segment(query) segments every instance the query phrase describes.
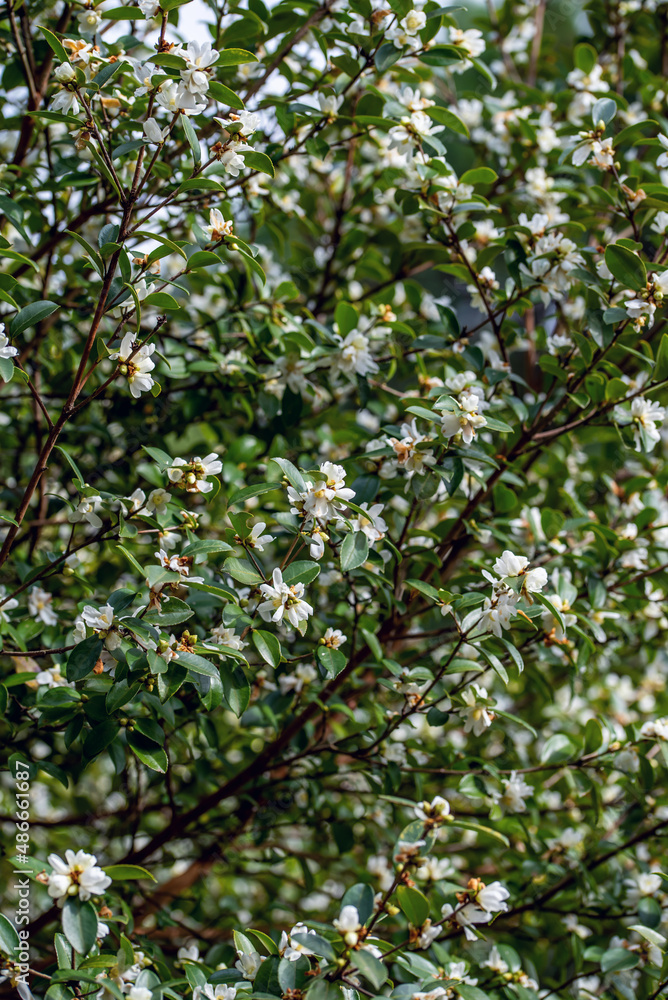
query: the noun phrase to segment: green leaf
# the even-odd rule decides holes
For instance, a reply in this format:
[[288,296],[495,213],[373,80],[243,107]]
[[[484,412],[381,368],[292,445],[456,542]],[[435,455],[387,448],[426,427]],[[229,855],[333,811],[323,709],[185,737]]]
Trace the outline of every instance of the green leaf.
[[640,291],[646,289],[647,278],[645,265],[637,253],[619,244],[612,244],[605,249],[605,261],[608,268],[616,279],[633,290]]
[[410,922],[416,927],[421,927],[429,915],[430,909],[429,902],[422,892],[415,888],[403,885],[397,888],[397,895],[399,906]]
[[187,668],[190,673],[212,677],[219,677],[219,671],[217,667],[208,660],[198,654],[185,651],[180,651],[178,657],[178,663]]
[[369,540],[364,532],[359,531],[347,534],[341,547],[341,552],[340,559],[342,572],[347,572],[360,566],[367,560],[369,552]]
[[320,565],[310,560],[298,560],[291,563],[284,569],[282,574],[284,582],[290,585],[297,583],[309,584],[315,580],[320,574]]
[[379,990],[388,977],[388,971],[384,963],[366,950],[361,949],[351,953],[350,960],[353,964],[376,990]]
[[653,376],[654,381],[659,382],[668,379],[668,334],[664,333],[661,339],[656,356],[655,365]]
[[251,639],[257,651],[263,660],[275,668],[281,663],[281,646],[276,636],[271,633],[260,630],[253,630],[251,633]]
[[69,63],[69,58],[63,45],[54,33],[41,25],[36,25],[42,33],[46,41],[53,51],[63,63]]
[[605,973],[621,971],[634,968],[638,965],[640,958],[638,954],[621,947],[618,947],[606,950],[601,959],[601,971]]
[[481,184],[490,184],[497,180],[498,176],[494,170],[488,167],[478,167],[466,171],[460,178],[460,183],[465,183],[470,185]]
[[29,327],[33,326],[50,315],[59,308],[57,304],[48,300],[43,300],[31,303],[20,310],[11,322],[11,336],[17,336]]
[[195,166],[198,167],[201,163],[201,146],[195,130],[189,119],[185,114],[180,114],[179,119],[180,123],[184,130],[187,140],[192,152]]
[[119,725],[110,719],[97,723],[91,731],[87,734],[83,744],[83,755],[90,761],[108,747],[115,739],[120,731]]
[[154,875],[140,866],[127,864],[116,864],[118,865],[105,866],[103,870],[114,880],[133,880],[147,878],[153,881],[157,881]]
[[92,670],[100,656],[103,648],[103,641],[94,635],[77,644],[69,655],[66,667],[66,674],[68,681],[77,681],[87,676]]
[[209,266],[222,264],[222,259],[215,253],[211,251],[207,251],[197,250],[188,258],[187,265],[187,270],[190,271]]
[[273,161],[264,153],[256,151],[243,151],[242,154],[244,157],[245,165],[256,171],[265,173],[272,177],[276,176]]
[[166,752],[151,740],[139,733],[132,731],[127,731],[127,742],[130,747],[139,760],[152,770],[162,773],[166,773],[168,766],[168,760]]
[[237,581],[248,585],[257,585],[263,582],[261,575],[258,572],[248,561],[239,559],[233,557],[226,560],[223,567],[225,571]]
[[4,383],[9,383],[12,379],[15,372],[14,362],[9,358],[0,358],[0,377]]
[[147,295],[144,301],[145,305],[152,305],[160,309],[177,309],[182,307],[173,296],[163,291],[157,291]]
[[68,898],[64,905],[62,913],[62,920],[63,932],[68,941],[80,955],[86,955],[94,945],[96,940],[98,927],[98,920],[95,908],[90,901],[82,902],[77,898]]
[[541,759],[543,763],[560,763],[573,758],[577,751],[575,746],[568,736],[562,733],[557,733],[552,736],[546,741],[541,754]]
[[125,6],[102,12],[102,16],[106,19],[115,21],[120,20],[145,20],[145,16],[139,7]]
[[20,946],[20,940],[17,932],[13,924],[4,915],[0,914],[0,951],[11,957],[15,957],[15,952]]
[[362,883],[356,883],[345,893],[341,902],[341,908],[349,905],[353,906],[357,909],[360,922],[365,924],[374,911],[374,893],[370,885]]
[[258,58],[252,53],[244,49],[232,47],[222,50],[215,65],[220,66],[226,66],[239,65],[258,61]]
[[244,504],[247,500],[281,488],[279,483],[274,482],[272,483],[262,483],[249,486],[238,491],[231,496],[228,501],[228,507]]
[[341,651],[322,645],[317,647],[316,655],[318,659],[322,664],[330,677],[336,677],[345,668],[347,661],[345,654]]
[[64,448],[59,445],[55,445],[55,449],[61,453],[72,469],[80,489],[84,489],[86,485],[82,474],[74,460]]
[[244,110],[244,104],[242,99],[229,88],[217,81],[211,81],[209,84],[209,94],[217,101],[221,103],[237,110]]

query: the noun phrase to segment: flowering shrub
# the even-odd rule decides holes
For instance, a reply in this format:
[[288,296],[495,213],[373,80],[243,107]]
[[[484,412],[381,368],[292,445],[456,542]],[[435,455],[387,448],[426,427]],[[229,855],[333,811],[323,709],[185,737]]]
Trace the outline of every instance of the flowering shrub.
[[249,0],[245,2],[10,0],[2,16],[4,157],[0,178],[2,440],[0,642],[6,906],[0,921],[3,996],[148,1000],[271,1000],[637,998],[668,996],[668,887],[663,846],[668,829],[668,493],[666,401],[668,260],[668,3],[593,1],[588,12],[563,0],[535,0],[467,10],[435,0]]

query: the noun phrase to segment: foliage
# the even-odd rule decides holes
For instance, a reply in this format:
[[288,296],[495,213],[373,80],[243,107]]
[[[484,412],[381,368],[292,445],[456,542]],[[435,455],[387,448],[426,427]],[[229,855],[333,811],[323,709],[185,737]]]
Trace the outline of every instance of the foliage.
[[435,0],[209,1],[204,27],[191,0],[140,0],[139,5],[9,0],[2,19],[4,154],[0,183],[2,433],[0,648],[3,817],[10,883],[0,934],[5,996],[147,1000],[358,1000],[363,997],[531,1000],[540,997],[659,998],[668,990],[663,842],[668,824],[668,659],[668,517],[665,410],[668,352],[664,298],[668,291],[668,3],[595,1],[586,12],[559,0],[465,9]]

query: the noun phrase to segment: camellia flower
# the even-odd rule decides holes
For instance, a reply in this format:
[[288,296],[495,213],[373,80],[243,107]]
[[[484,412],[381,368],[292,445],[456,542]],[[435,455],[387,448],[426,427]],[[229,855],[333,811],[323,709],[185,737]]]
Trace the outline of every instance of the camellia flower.
[[190,460],[179,458],[174,459],[171,466],[167,471],[170,482],[183,486],[189,492],[209,493],[213,488],[213,483],[208,482],[207,477],[219,475],[222,470],[222,464],[216,453],[210,453],[203,458],[196,457]]
[[425,26],[427,18],[425,13],[420,10],[410,10],[400,22],[400,25],[407,34],[414,35],[421,30]]
[[101,16],[93,7],[89,7],[77,14],[77,18],[79,23],[79,29],[82,34],[95,34],[102,20]]
[[309,956],[315,953],[306,945],[296,940],[294,935],[298,934],[303,935],[317,935],[316,931],[308,929],[304,923],[297,923],[289,933],[282,931],[279,947],[279,953],[281,957],[291,962],[297,961],[303,956]]
[[352,905],[345,905],[341,910],[339,917],[333,920],[333,925],[338,931],[344,939],[345,943],[350,947],[354,947],[358,943],[359,937],[359,932],[362,928],[359,918],[359,913],[356,907]]
[[169,124],[161,129],[157,122],[154,118],[148,118],[143,126],[144,135],[149,142],[160,145],[164,143],[170,132]]
[[340,353],[337,359],[338,368],[347,374],[357,375],[364,377],[370,374],[376,373],[379,369],[370,352],[369,338],[362,332],[358,330],[351,330],[344,339],[337,335],[337,341],[340,347]]
[[101,496],[96,495],[82,497],[76,508],[68,513],[67,518],[70,523],[86,522],[96,529],[102,528],[103,521],[96,512],[100,507],[102,502]]
[[9,359],[19,354],[18,348],[11,346],[5,332],[6,327],[4,323],[0,323],[0,358],[5,359]]
[[29,592],[28,599],[28,612],[35,618],[47,625],[57,625],[58,619],[51,605],[54,596],[37,586],[33,586]]
[[426,822],[435,823],[442,822],[450,813],[450,806],[448,801],[444,798],[440,796],[436,796],[430,802],[424,801],[414,807],[417,818]]
[[110,359],[117,359],[119,363],[117,371],[127,379],[131,394],[135,398],[139,398],[142,392],[150,391],[154,384],[154,379],[149,373],[154,369],[155,364],[150,357],[156,349],[154,344],[139,346],[135,339],[135,335],[130,332],[125,335],[121,343],[119,351],[110,355]]
[[211,242],[218,243],[227,236],[231,235],[233,231],[233,222],[227,221],[218,209],[210,209],[210,220],[209,225],[204,227],[204,231],[209,233],[211,237]]
[[257,607],[263,620],[279,623],[285,618],[296,628],[301,621],[306,621],[313,612],[312,606],[303,600],[304,586],[301,582],[290,586],[284,583],[282,573],[279,568],[275,568],[272,575],[272,585],[262,584],[260,588],[262,595],[268,599]]
[[459,710],[459,714],[465,721],[465,733],[473,732],[475,736],[480,736],[493,722],[494,714],[487,706],[488,694],[485,688],[474,683],[461,694],[466,706]]
[[187,68],[180,71],[181,78],[183,87],[192,94],[206,94],[209,88],[210,76],[207,70],[214,65],[220,54],[207,42],[190,41],[183,55],[188,64]]
[[193,991],[193,1000],[202,1000],[203,996],[207,1000],[235,1000],[237,993],[236,987],[225,984],[216,984],[206,983],[201,986],[197,986]]
[[235,966],[242,974],[244,979],[253,981],[265,957],[260,955],[256,950],[249,953],[240,952],[238,960],[235,962]]
[[476,435],[477,430],[487,424],[486,418],[479,412],[480,400],[476,394],[470,393],[463,393],[456,401],[459,410],[452,412],[447,411],[442,414],[441,423],[442,432],[447,439],[460,434],[464,445],[470,445]]
[[64,862],[57,854],[48,855],[48,861],[54,871],[48,877],[48,894],[62,906],[68,896],[78,896],[82,901],[86,901],[93,895],[103,894],[113,880],[97,865],[97,857],[81,850],[77,851],[66,850]]
[[383,518],[380,516],[384,508],[383,504],[375,504],[369,508],[367,501],[359,505],[360,509],[364,511],[365,515],[359,514],[351,520],[351,524],[355,532],[361,531],[365,534],[371,545],[383,539],[387,531],[387,525]]
[[647,400],[641,395],[632,400],[631,412],[634,428],[635,445],[637,451],[651,451],[661,436],[656,424],[661,424],[665,418],[665,408],[652,401]]
[[266,527],[266,523],[261,521],[254,525],[249,536],[244,540],[244,544],[260,552],[264,551],[264,547],[270,544],[274,541],[274,537],[269,534],[263,534]]
[[94,629],[97,634],[104,640],[106,648],[111,651],[118,648],[123,640],[114,628],[114,609],[110,604],[98,609],[88,605],[83,608],[81,616],[86,625]]
[[347,637],[339,630],[333,629],[330,627],[327,628],[323,637],[320,641],[324,645],[333,649],[338,649],[343,643],[347,641]]

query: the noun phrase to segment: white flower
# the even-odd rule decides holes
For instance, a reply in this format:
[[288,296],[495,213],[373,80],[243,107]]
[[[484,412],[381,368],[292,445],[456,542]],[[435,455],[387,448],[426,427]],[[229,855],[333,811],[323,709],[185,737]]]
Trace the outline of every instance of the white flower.
[[462,693],[462,698],[467,707],[459,709],[459,714],[465,721],[465,733],[473,732],[475,736],[479,736],[493,723],[494,713],[490,711],[486,705],[488,694],[485,688],[474,683]]
[[496,912],[504,912],[509,909],[505,901],[510,895],[509,891],[498,881],[494,881],[476,892],[476,902],[485,910],[491,913]]
[[263,534],[266,524],[265,522],[259,522],[253,526],[250,534],[245,540],[245,544],[259,552],[264,551],[264,546],[271,544],[275,538],[269,534]]
[[51,101],[50,108],[53,111],[76,115],[79,111],[79,105],[75,92],[65,89],[61,89]]
[[358,933],[362,927],[359,918],[359,914],[357,908],[351,905],[346,905],[341,910],[339,917],[333,920],[333,925],[339,932],[348,946],[353,947],[358,943],[359,937]]
[[210,43],[204,42],[190,41],[185,52],[181,53],[188,63],[187,68],[180,71],[183,88],[191,94],[202,95],[207,93],[209,87],[210,77],[207,69],[215,63],[219,56],[219,52],[211,47]]
[[657,137],[659,141],[666,151],[660,154],[656,162],[657,166],[661,168],[668,167],[668,137],[660,133]]
[[455,27],[449,27],[449,40],[450,44],[462,49],[470,57],[475,58],[480,55],[485,51],[485,45],[482,32],[477,29],[462,30]]
[[302,690],[316,679],[318,674],[315,668],[312,664],[299,663],[292,673],[282,674],[278,679],[280,691],[283,695],[293,692],[299,694]]
[[191,944],[191,945],[180,947],[177,952],[177,961],[187,961],[198,962],[200,957],[198,944]]
[[160,8],[159,0],[139,0],[138,6],[145,16],[147,20],[155,16]]
[[351,522],[354,532],[362,531],[368,539],[370,544],[372,544],[383,539],[387,531],[387,525],[384,520],[380,515],[384,508],[382,504],[376,504],[369,508],[367,501],[359,505],[361,510],[365,511],[365,515],[358,514]]
[[282,931],[281,940],[279,946],[279,952],[283,958],[291,962],[297,961],[303,956],[314,955],[313,951],[305,945],[295,940],[294,935],[317,935],[316,931],[308,929],[304,924],[300,922],[295,925],[288,934]]
[[154,378],[148,373],[154,369],[155,365],[151,358],[156,345],[147,345],[139,346],[133,333],[129,332],[124,336],[118,352],[110,355],[110,359],[117,359],[119,363],[118,372],[127,378],[131,394],[135,398],[139,398],[142,392],[150,391],[154,384]]
[[529,564],[528,558],[514,555],[510,550],[504,550],[501,557],[497,558],[492,569],[499,577],[516,577],[523,573]]
[[252,981],[255,977],[264,959],[256,950],[249,953],[240,953],[238,961],[235,963],[235,967],[243,973],[243,978]]
[[492,598],[486,597],[481,609],[473,609],[464,619],[461,626],[464,633],[470,633],[475,627],[480,630],[480,634],[490,631],[499,638],[503,635],[501,630],[510,628],[510,620],[515,613],[517,596],[513,593],[502,590],[496,590]]
[[644,722],[640,731],[640,738],[656,738],[664,740],[668,740],[668,717]]
[[497,797],[497,801],[511,812],[515,813],[524,812],[526,808],[525,799],[533,794],[533,788],[525,782],[523,778],[513,770],[509,779],[503,779],[503,783],[504,789],[502,794]]
[[288,496],[294,506],[290,509],[292,513],[302,513],[313,519],[323,522],[338,518],[337,512],[343,509],[348,501],[353,499],[355,492],[351,489],[345,486],[345,469],[341,466],[330,462],[326,462],[320,465],[319,471],[322,478],[313,483],[309,481],[305,483],[306,489],[300,493],[292,487],[288,487]]
[[162,488],[153,489],[145,503],[147,511],[154,512],[159,515],[166,513],[168,504],[170,500],[170,495],[168,491]]
[[377,372],[379,369],[370,352],[370,343],[368,337],[359,330],[353,330],[348,333],[343,340],[339,335],[336,339],[340,347],[340,353],[337,359],[337,365],[339,369],[347,374],[355,374],[362,377]]
[[347,642],[347,638],[342,631],[333,629],[328,627],[322,640],[322,644],[333,649],[337,649],[345,642]]
[[60,667],[57,665],[48,668],[37,673],[35,677],[35,682],[40,686],[47,686],[48,688],[65,687],[74,687],[74,685],[67,682],[65,677],[60,672]]
[[122,640],[115,630],[113,625],[114,619],[114,609],[110,604],[98,609],[91,606],[84,606],[81,617],[85,624],[94,629],[105,641],[105,645],[108,650],[112,650],[118,648]]
[[399,23],[406,33],[411,36],[415,35],[425,26],[427,18],[425,13],[420,10],[411,10],[406,15]]
[[81,850],[77,851],[66,850],[64,862],[57,854],[48,855],[48,861],[54,872],[48,876],[48,894],[62,904],[67,896],[77,896],[85,902],[93,895],[103,894],[113,880],[98,866],[96,857]]
[[170,125],[166,126],[161,129],[156,120],[151,117],[144,123],[143,130],[148,142],[160,145],[165,141],[169,134],[170,130]]
[[207,476],[217,476],[222,470],[222,465],[216,453],[210,453],[203,458],[196,457],[191,460],[180,458],[173,459],[172,465],[167,471],[170,482],[181,485],[189,492],[209,493],[213,488],[213,484],[207,481]]
[[0,322],[0,358],[4,359],[8,359],[19,354],[18,349],[10,345],[8,338],[5,333],[5,324]]
[[58,619],[51,605],[53,599],[52,595],[38,586],[31,587],[28,597],[28,609],[30,614],[35,618],[47,625],[57,625]]
[[322,114],[330,121],[335,120],[338,116],[338,112],[343,102],[343,96],[327,95],[320,93],[318,96],[318,100]]
[[262,584],[260,588],[262,595],[268,599],[257,607],[263,620],[268,621],[281,622],[284,617],[296,628],[301,621],[306,621],[313,612],[312,606],[303,600],[304,586],[301,582],[289,586],[284,584],[281,569],[275,568],[272,575],[272,585]]
[[632,400],[631,411],[632,418],[634,425],[634,436],[637,451],[651,451],[661,436],[656,424],[661,424],[665,417],[665,409],[653,401],[649,401],[641,395]]
[[152,996],[152,991],[144,987],[132,986],[127,994],[129,999],[130,1000],[151,1000]]
[[91,7],[84,10],[78,13],[77,17],[79,24],[79,31],[83,34],[94,34],[103,18]]
[[415,813],[418,819],[425,821],[441,821],[450,814],[450,806],[448,801],[444,798],[440,796],[435,796],[430,802],[424,801],[415,806]]
[[236,635],[233,628],[225,627],[221,625],[212,629],[212,641],[220,645],[228,646],[233,649],[241,651],[245,648],[245,644],[240,636]]
[[466,446],[471,444],[479,428],[486,426],[487,422],[486,418],[479,412],[481,399],[475,393],[462,393],[456,402],[460,410],[453,412],[443,412],[441,420],[442,432],[447,439],[460,434],[463,442]]
[[236,113],[231,113],[227,119],[215,118],[213,119],[224,128],[245,136],[250,137],[255,131],[259,129],[261,122],[260,116],[253,112],[243,110]]
[[233,230],[233,222],[227,221],[218,209],[210,209],[209,225],[204,227],[204,231],[209,233],[211,237],[211,242],[220,242],[224,237],[232,234]]
[[4,600],[6,592],[6,588],[4,585],[0,585],[0,600],[5,602],[0,604],[0,621],[9,621],[6,612],[14,609],[19,606],[19,601],[15,598],[11,598],[8,600]]
[[96,511],[100,509],[102,498],[98,495],[90,495],[92,496],[82,497],[77,507],[68,513],[67,518],[70,523],[86,522],[96,529],[101,528],[103,523]]
[[193,991],[193,1000],[200,1000],[204,997],[208,1000],[235,1000],[237,993],[236,988],[230,985],[205,983],[204,985],[196,987]]

